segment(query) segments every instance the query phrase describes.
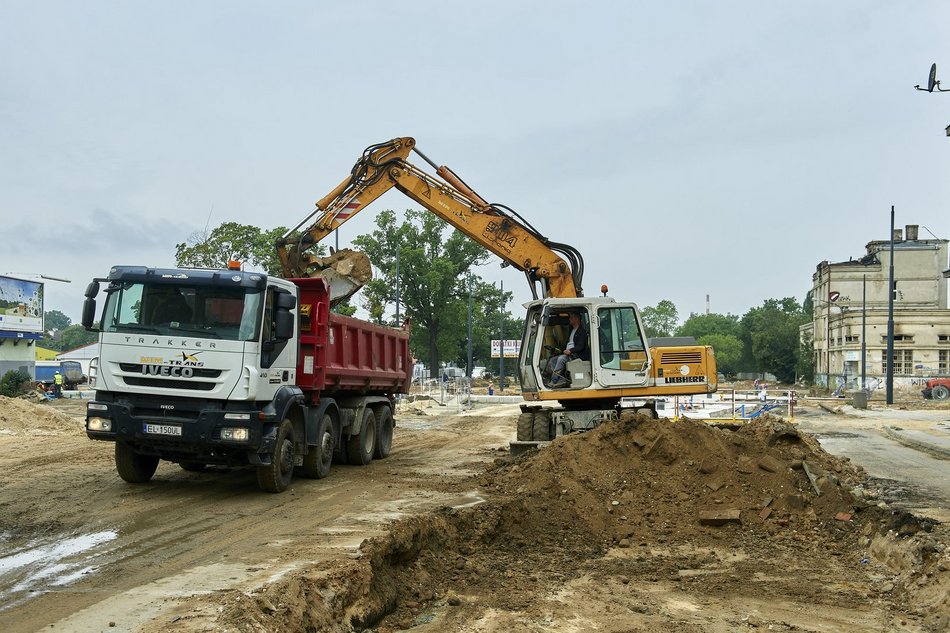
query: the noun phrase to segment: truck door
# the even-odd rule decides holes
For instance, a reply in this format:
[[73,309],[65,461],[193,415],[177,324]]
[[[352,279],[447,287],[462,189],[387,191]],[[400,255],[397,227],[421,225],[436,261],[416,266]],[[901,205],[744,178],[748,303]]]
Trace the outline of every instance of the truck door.
[[[297,337],[283,338],[278,335],[278,313],[289,309],[282,307],[282,296],[290,294],[285,290],[274,286],[268,286],[264,299],[264,310],[261,329],[261,350],[259,358],[259,378],[261,382],[258,392],[259,397],[273,392],[282,385],[295,383],[298,347]],[[288,310],[293,314],[296,320],[296,310]]]

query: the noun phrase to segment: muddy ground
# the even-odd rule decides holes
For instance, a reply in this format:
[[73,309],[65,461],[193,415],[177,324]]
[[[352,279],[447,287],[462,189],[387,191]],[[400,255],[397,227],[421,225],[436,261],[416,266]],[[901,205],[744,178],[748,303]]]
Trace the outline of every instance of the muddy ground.
[[950,537],[945,525],[887,506],[861,468],[827,454],[813,437],[777,418],[766,418],[735,431],[686,420],[675,423],[629,417],[586,434],[559,439],[546,449],[512,459],[505,450],[517,423],[518,407],[493,407],[462,413],[437,409],[401,412],[390,458],[361,468],[337,466],[324,481],[295,480],[292,490],[278,496],[257,492],[253,471],[211,470],[197,474],[163,463],[152,483],[136,487],[120,481],[113,468],[111,444],[88,441],[81,432],[81,400],[42,404],[0,398],[0,630],[7,631],[389,631],[942,631],[950,628]]

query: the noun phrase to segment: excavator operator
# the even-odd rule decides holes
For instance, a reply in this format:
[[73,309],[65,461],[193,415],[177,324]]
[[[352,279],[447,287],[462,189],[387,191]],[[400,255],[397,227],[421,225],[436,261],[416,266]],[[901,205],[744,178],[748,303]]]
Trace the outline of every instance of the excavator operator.
[[547,367],[547,373],[550,377],[550,387],[564,387],[569,386],[570,380],[565,371],[567,363],[572,360],[590,360],[590,352],[588,340],[588,331],[583,325],[581,315],[575,311],[568,314],[569,323],[572,329],[563,350],[558,354],[549,359]]

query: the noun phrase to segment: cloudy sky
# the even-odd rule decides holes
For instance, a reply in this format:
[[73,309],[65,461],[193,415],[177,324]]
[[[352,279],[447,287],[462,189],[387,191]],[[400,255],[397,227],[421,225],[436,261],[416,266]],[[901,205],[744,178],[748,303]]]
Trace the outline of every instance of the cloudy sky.
[[[682,316],[706,310],[740,315],[769,297],[804,297],[817,263],[859,257],[868,241],[887,238],[892,204],[898,225],[919,224],[921,237],[949,238],[950,95],[917,92],[933,62],[950,88],[950,4],[938,1],[679,2],[527,0],[365,2],[72,2],[0,2],[0,214],[4,231],[0,272],[69,278],[73,283],[47,282],[47,307],[79,320],[84,285],[114,264],[174,265],[174,246],[207,227],[231,220],[261,226],[294,225],[345,175],[366,145],[409,135],[431,159],[450,166],[487,199],[511,206],[551,239],[575,245],[585,257],[587,295],[606,282],[613,296],[648,306],[669,298]],[[374,210],[408,208],[412,202],[392,191],[340,231],[340,245],[374,228]],[[502,281],[520,303],[530,297],[522,274],[493,264],[481,271],[488,281]]]

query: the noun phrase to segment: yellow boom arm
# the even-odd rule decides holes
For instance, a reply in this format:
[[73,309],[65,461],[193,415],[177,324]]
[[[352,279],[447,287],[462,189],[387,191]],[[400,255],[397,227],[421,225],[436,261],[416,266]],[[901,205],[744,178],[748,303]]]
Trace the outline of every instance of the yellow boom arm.
[[[277,251],[285,277],[304,276],[308,260],[305,251],[338,228],[354,215],[392,188],[397,189],[511,265],[525,272],[535,298],[539,296],[535,284],[541,283],[541,297],[582,297],[583,261],[578,251],[569,245],[551,242],[512,211],[501,205],[487,203],[446,166],[438,167],[416,148],[414,138],[403,137],[367,148],[347,178],[316,204],[316,210],[277,242]],[[436,170],[437,179],[408,162],[406,157],[414,150]],[[312,218],[312,223],[300,237],[290,237]]]

